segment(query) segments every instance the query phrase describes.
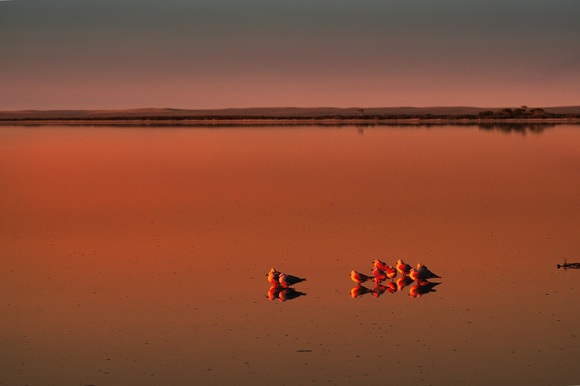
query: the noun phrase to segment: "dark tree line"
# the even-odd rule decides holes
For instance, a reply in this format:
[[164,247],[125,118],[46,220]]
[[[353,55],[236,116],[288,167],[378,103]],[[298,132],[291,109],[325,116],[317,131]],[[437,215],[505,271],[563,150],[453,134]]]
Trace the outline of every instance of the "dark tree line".
[[547,113],[541,108],[534,108],[530,109],[522,108],[517,108],[513,109],[505,108],[494,112],[490,110],[479,113],[478,116],[479,118],[500,119],[510,119],[543,118],[563,118],[568,117],[567,115]]

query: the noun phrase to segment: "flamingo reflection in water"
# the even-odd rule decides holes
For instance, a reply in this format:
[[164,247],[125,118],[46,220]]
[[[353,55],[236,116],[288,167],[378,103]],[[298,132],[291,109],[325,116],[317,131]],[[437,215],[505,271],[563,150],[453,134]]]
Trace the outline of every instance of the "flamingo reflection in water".
[[283,289],[284,288],[276,284],[271,286],[268,292],[267,298],[271,301],[279,298],[279,295],[280,293]]
[[377,298],[384,293],[387,289],[387,287],[380,284],[377,284],[373,290],[373,295],[376,299]]
[[387,290],[390,294],[397,292],[397,285],[393,282],[389,282],[386,286]]
[[400,291],[405,287],[411,284],[413,281],[414,280],[407,276],[403,276],[397,280],[397,290]]
[[298,298],[298,297],[306,295],[306,293],[300,292],[292,288],[284,288],[279,294],[279,300],[283,302],[294,299]]
[[267,297],[271,301],[278,299],[282,302],[298,298],[298,297],[306,295],[306,293],[300,292],[292,288],[288,287],[286,288],[279,285],[274,285],[269,289]]
[[410,297],[413,298],[420,297],[427,294],[431,292],[436,292],[434,288],[436,286],[442,283],[439,283],[424,282],[412,286],[410,289]]
[[353,299],[369,293],[370,293],[374,292],[368,288],[364,286],[359,285],[353,288],[352,287],[350,294]]

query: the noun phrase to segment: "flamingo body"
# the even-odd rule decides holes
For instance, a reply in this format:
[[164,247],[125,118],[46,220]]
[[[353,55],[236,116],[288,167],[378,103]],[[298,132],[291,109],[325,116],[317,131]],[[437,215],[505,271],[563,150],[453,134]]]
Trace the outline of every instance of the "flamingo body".
[[307,280],[304,278],[300,278],[296,276],[290,275],[283,273],[282,272],[279,276],[279,282],[282,286],[287,287],[301,282]]

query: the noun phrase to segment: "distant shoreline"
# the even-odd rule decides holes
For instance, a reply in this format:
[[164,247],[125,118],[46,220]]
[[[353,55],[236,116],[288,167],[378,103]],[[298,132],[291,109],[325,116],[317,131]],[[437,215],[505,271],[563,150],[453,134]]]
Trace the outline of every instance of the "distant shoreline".
[[0,125],[151,125],[246,125],[345,125],[358,124],[362,125],[415,124],[484,124],[507,123],[513,124],[558,123],[580,123],[580,106],[569,106],[542,108],[522,106],[515,108],[489,108],[457,106],[455,107],[398,107],[376,108],[338,108],[328,107],[306,108],[287,107],[273,108],[238,108],[195,110],[163,108],[153,108],[118,110],[34,110],[0,111]]
[[97,126],[221,126],[242,126],[257,125],[261,126],[296,125],[327,125],[331,126],[346,125],[475,125],[502,124],[580,124],[580,117],[554,118],[503,119],[453,118],[396,118],[376,119],[342,118],[331,119],[325,118],[312,118],[303,117],[299,118],[243,118],[231,119],[217,118],[185,119],[163,118],[156,119],[146,118],[110,118],[96,119],[92,118],[64,119],[0,119],[0,126],[36,126],[51,125],[84,126],[88,125]]

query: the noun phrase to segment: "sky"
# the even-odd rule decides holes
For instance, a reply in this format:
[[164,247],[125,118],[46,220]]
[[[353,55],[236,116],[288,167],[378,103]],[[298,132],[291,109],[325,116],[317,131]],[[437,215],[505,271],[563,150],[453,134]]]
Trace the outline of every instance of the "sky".
[[388,107],[415,106],[542,107],[580,105],[580,0],[568,0],[266,0],[1,0],[0,8],[0,110],[63,109],[187,108],[192,109],[250,107]]

